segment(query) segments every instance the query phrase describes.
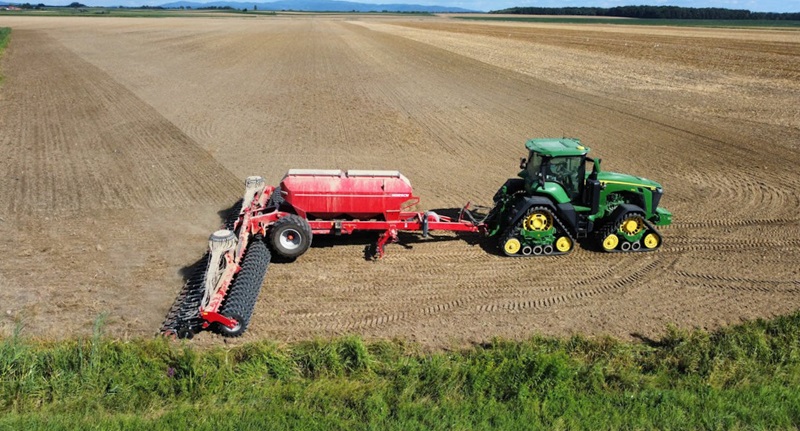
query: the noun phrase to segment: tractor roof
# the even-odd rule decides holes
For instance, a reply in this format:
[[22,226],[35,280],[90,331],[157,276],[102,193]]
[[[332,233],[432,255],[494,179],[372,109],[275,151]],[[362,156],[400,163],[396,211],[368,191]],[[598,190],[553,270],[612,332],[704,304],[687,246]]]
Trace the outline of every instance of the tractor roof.
[[554,157],[563,156],[579,156],[587,154],[590,148],[582,146],[579,139],[573,138],[539,138],[526,141],[526,147],[530,150],[541,154],[544,156]]

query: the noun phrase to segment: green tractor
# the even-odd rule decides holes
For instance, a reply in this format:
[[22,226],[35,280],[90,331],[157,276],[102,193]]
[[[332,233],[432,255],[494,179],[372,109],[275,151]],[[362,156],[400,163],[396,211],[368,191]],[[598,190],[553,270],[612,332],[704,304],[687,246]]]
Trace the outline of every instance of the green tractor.
[[498,239],[500,249],[508,256],[565,255],[574,249],[576,240],[594,241],[598,248],[606,252],[631,252],[654,251],[662,245],[662,237],[655,227],[671,224],[671,213],[658,205],[663,193],[661,185],[651,180],[624,174],[601,171],[600,160],[587,157],[589,150],[578,139],[563,138],[559,139],[531,139],[526,144],[530,157],[521,160],[519,178],[509,179],[494,196],[494,207],[485,220],[489,235]]

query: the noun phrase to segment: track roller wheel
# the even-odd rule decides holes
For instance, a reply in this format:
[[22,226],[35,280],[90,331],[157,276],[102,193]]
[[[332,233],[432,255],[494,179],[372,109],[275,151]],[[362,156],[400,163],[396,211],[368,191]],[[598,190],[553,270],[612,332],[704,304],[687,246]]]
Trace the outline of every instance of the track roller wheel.
[[511,256],[515,255],[521,250],[521,245],[520,240],[514,237],[510,237],[505,240],[503,246],[503,250],[506,255]]
[[271,228],[270,237],[270,242],[272,250],[282,257],[289,259],[295,259],[307,251],[310,246],[312,238],[312,232],[307,220],[299,216],[293,214],[284,217],[275,222]]
[[650,250],[654,249],[658,247],[661,241],[660,236],[655,233],[650,232],[646,234],[643,239],[642,243],[646,249],[650,249]]
[[620,241],[618,236],[613,232],[607,234],[602,240],[602,248],[606,251],[614,251],[618,246]]
[[242,335],[248,327],[256,301],[260,292],[271,257],[261,235],[255,235],[250,242],[242,260],[241,269],[232,282],[224,303],[219,312],[226,317],[237,321],[237,325],[231,328],[218,324],[211,326],[214,331],[225,337],[237,337]]
[[572,240],[567,236],[562,236],[557,239],[555,243],[555,247],[558,252],[563,253],[569,252],[572,248],[574,244]]

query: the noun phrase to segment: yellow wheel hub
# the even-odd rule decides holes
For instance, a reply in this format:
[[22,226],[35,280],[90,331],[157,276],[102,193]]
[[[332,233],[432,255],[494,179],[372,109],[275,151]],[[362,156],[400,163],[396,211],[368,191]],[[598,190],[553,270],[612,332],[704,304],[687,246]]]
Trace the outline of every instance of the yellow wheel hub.
[[572,246],[572,242],[569,237],[565,236],[561,236],[563,237],[558,238],[555,245],[557,250],[560,252],[566,252],[570,250]]
[[602,245],[603,247],[606,251],[610,251],[615,249],[619,243],[619,237],[616,236],[618,235],[612,233],[612,234],[608,235],[603,241]]
[[547,231],[551,229],[553,225],[553,221],[552,216],[548,212],[542,211],[535,211],[526,217],[523,223],[524,230],[542,232]]
[[624,234],[629,235],[635,235],[641,232],[644,228],[644,221],[641,217],[637,216],[633,216],[626,219],[621,223],[620,229]]
[[520,251],[521,245],[520,241],[516,238],[510,238],[505,242],[503,247],[506,254],[511,255],[515,254]]
[[653,249],[658,246],[659,242],[659,237],[655,234],[653,233],[649,233],[651,234],[648,234],[644,237],[643,242],[644,246],[649,249]]

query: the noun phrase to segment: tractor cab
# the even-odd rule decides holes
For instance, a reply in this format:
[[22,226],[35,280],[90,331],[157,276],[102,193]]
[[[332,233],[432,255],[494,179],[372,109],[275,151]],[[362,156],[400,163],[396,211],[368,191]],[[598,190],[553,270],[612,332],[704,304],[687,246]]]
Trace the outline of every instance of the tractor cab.
[[[526,189],[535,192],[539,192],[549,195],[559,203],[584,203],[585,197],[586,161],[595,162],[585,156],[589,152],[589,148],[582,146],[579,140],[575,139],[562,138],[560,139],[535,139],[527,141],[526,146],[529,150],[529,155],[528,159],[522,159],[520,167],[523,171],[519,174],[525,181]],[[596,163],[593,172],[598,168]]]

